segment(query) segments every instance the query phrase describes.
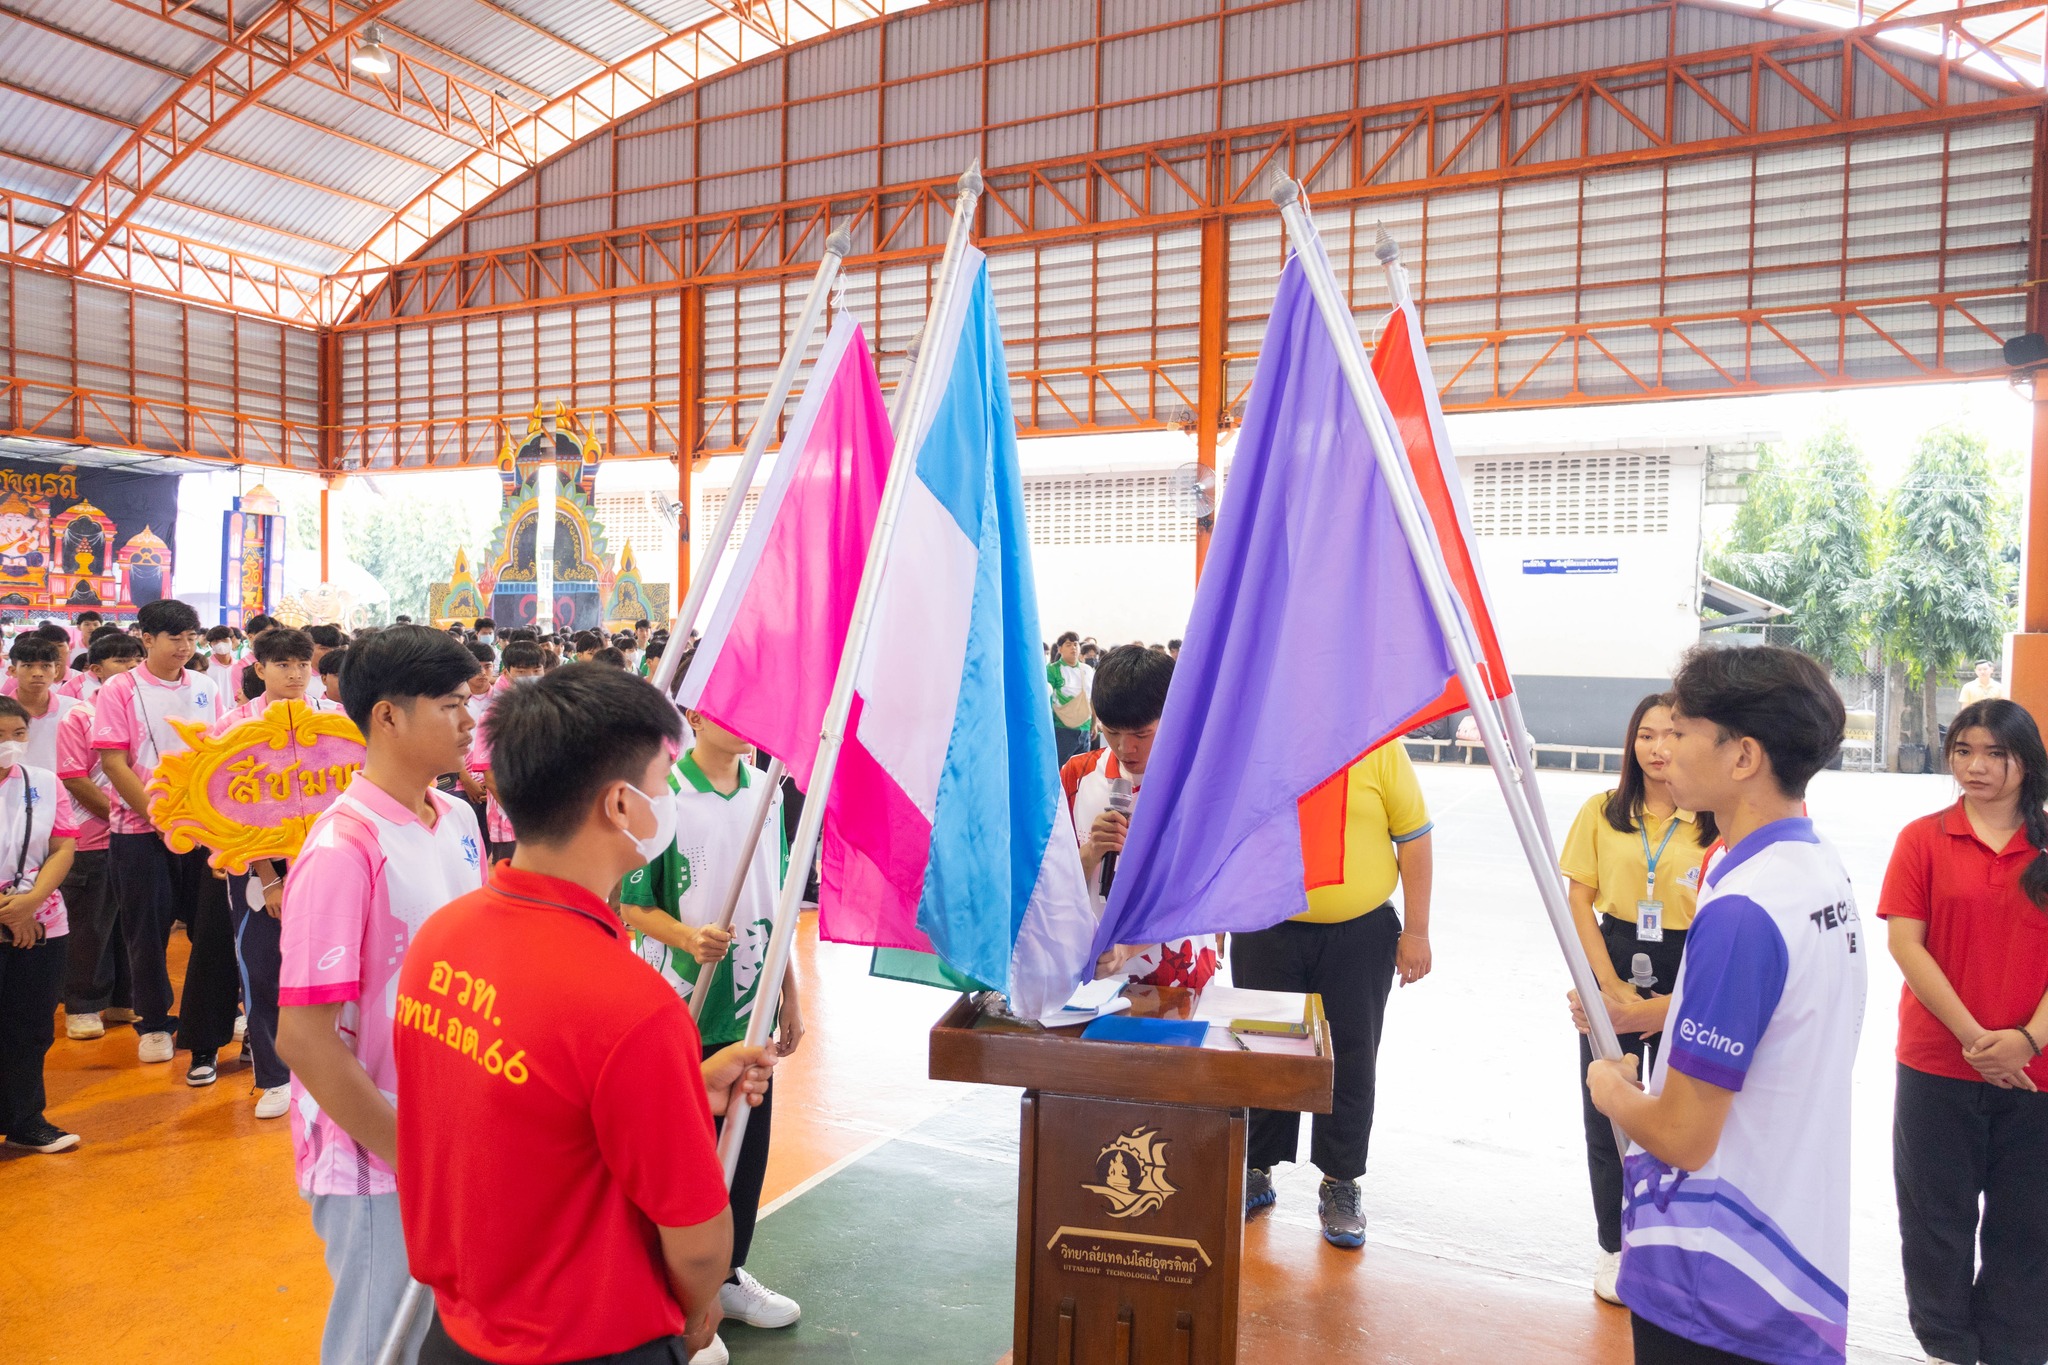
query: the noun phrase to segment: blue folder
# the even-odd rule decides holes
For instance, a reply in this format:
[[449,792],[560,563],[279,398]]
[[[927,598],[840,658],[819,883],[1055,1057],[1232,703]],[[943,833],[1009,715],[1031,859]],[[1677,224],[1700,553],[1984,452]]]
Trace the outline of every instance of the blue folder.
[[1117,1014],[1098,1018],[1088,1025],[1081,1036],[1085,1040],[1138,1043],[1157,1045],[1198,1047],[1203,1044],[1208,1028],[1207,1021],[1168,1019]]

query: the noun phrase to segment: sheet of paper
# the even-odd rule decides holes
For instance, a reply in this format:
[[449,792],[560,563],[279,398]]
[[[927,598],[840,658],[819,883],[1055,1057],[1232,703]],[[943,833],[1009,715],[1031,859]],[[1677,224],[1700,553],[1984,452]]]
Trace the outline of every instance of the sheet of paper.
[[1299,993],[1253,990],[1212,984],[1203,990],[1194,1014],[1196,1018],[1224,1023],[1242,1019],[1281,1023],[1300,1024],[1304,1016],[1306,995]]
[[1205,1049],[1222,1050],[1239,1050],[1261,1053],[1312,1057],[1316,1055],[1314,1040],[1309,1038],[1292,1038],[1269,1035],[1249,1034],[1233,1034],[1224,1023],[1211,1021],[1203,1045]]
[[[1097,1018],[1129,1009],[1132,1002],[1113,991],[1120,990],[1125,983],[1119,979],[1106,982],[1089,983],[1096,986],[1107,985],[1114,989],[1105,999],[1100,991],[1089,991],[1085,986],[1066,1007],[1042,1016],[1039,1021],[1044,1027],[1060,1027],[1084,1025]],[[1100,1000],[1095,1004],[1079,1004],[1085,994],[1088,1000]]]

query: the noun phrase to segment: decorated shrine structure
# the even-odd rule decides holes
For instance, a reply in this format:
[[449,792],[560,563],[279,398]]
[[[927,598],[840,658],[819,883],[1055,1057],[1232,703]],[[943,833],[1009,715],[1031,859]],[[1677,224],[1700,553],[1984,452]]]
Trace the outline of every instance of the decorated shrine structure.
[[12,617],[68,617],[90,609],[106,615],[132,613],[137,607],[166,596],[171,578],[172,548],[154,527],[174,530],[176,479],[163,479],[142,520],[134,506],[122,506],[122,522],[99,505],[88,483],[101,471],[82,472],[68,465],[49,471],[8,466],[0,469],[0,610]]
[[[458,550],[449,581],[432,586],[429,595],[429,616],[440,627],[488,616],[502,628],[528,626],[546,631],[625,630],[638,619],[665,620],[669,610],[669,585],[644,583],[629,544],[614,559],[594,505],[594,485],[602,449],[594,434],[585,431],[559,402],[551,415],[536,407],[517,446],[507,439],[498,460],[503,498],[502,513],[488,551],[473,565],[466,550]],[[541,509],[540,471],[552,459],[558,471],[553,558],[554,608],[552,621],[537,621],[538,550]]]

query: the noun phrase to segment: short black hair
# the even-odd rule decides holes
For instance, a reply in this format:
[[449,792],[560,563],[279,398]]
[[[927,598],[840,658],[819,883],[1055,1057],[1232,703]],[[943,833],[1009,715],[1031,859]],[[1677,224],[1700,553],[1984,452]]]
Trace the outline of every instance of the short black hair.
[[607,646],[594,652],[591,662],[622,669],[626,667],[626,659],[624,651],[615,646]]
[[60,647],[68,646],[71,638],[70,633],[63,627],[50,622],[44,622],[37,627],[34,634]]
[[29,633],[17,637],[10,647],[8,658],[11,664],[61,663],[63,658],[63,648],[39,633]]
[[1053,649],[1057,650],[1070,642],[1079,643],[1080,638],[1077,632],[1069,630],[1062,633],[1058,636],[1053,645]]
[[328,649],[345,647],[349,642],[339,626],[328,623],[312,625],[305,632],[316,647]]
[[82,626],[88,621],[99,622],[104,619],[99,612],[88,610],[78,614],[75,619],[76,623]]
[[606,637],[600,632],[593,630],[584,630],[575,633],[571,642],[574,651],[579,653],[604,647],[607,642]]
[[349,647],[331,650],[316,663],[316,674],[322,678],[338,678],[351,651]]
[[495,701],[483,722],[492,755],[492,774],[499,800],[520,841],[551,845],[572,838],[583,826],[594,798],[615,781],[637,782],[658,752],[681,743],[681,720],[673,705],[649,684],[621,670],[592,663],[567,665],[530,685],[512,689]]
[[98,664],[117,659],[145,657],[146,651],[140,641],[117,630],[110,634],[96,634],[87,651],[87,664]]
[[[242,666],[239,670],[242,695],[249,700],[254,700],[263,695],[267,690],[265,682],[257,670],[255,660]],[[278,632],[272,631],[265,634],[273,634]]]
[[441,698],[464,688],[479,666],[467,649],[440,631],[419,625],[395,626],[349,648],[339,679],[340,700],[346,713],[367,736],[370,730],[369,717],[376,704],[386,699],[408,703],[420,698]]
[[223,640],[232,641],[235,635],[235,630],[231,627],[223,624],[207,629],[205,636],[206,640],[211,643]]
[[277,628],[281,623],[277,618],[268,614],[259,614],[250,618],[246,624],[246,630],[251,635],[261,634],[265,630]]
[[1162,653],[1128,644],[1107,651],[1098,663],[1090,699],[1099,724],[1119,730],[1135,730],[1160,720],[1174,671],[1174,660]]
[[314,655],[312,639],[303,631],[286,628],[277,628],[265,632],[254,640],[252,647],[255,661],[268,664],[273,663],[299,661],[311,662]]
[[473,629],[480,632],[487,629],[496,631],[496,622],[488,616],[475,618],[473,622]]
[[1728,647],[1700,645],[1688,650],[1673,681],[1672,693],[1679,715],[1715,724],[1726,737],[1754,739],[1769,757],[1778,788],[1788,798],[1803,798],[1809,779],[1837,756],[1845,733],[1845,707],[1826,670],[1811,657],[1794,649],[1777,646]]
[[1171,650],[1177,651],[1181,649],[1184,641],[1180,638],[1170,638],[1167,643],[1167,647]]
[[542,668],[545,663],[545,657],[540,645],[528,640],[519,640],[508,644],[504,649],[500,661],[501,669],[505,671],[522,668]]
[[31,719],[22,704],[13,697],[0,696],[0,717],[11,717],[19,719],[28,724]]
[[644,657],[650,661],[657,660],[663,657],[668,642],[664,639],[651,639],[645,651]]
[[645,628],[651,629],[651,622],[645,618],[638,618],[634,623],[634,630]]
[[112,636],[121,636],[125,638],[132,638],[119,625],[107,624],[95,628],[88,637],[88,644]]
[[400,614],[395,617],[394,624],[400,625],[413,624],[412,617],[407,614]]
[[490,646],[480,643],[473,643],[467,646],[472,657],[476,659],[480,665],[487,667],[495,665],[497,661],[497,654]]
[[202,627],[196,611],[190,605],[175,599],[165,599],[144,604],[137,612],[137,625],[142,633],[148,635],[197,633]]

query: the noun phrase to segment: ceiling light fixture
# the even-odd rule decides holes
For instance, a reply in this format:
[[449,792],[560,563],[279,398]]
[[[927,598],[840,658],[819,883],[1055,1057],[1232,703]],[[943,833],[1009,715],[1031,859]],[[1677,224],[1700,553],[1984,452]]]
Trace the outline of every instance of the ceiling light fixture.
[[373,21],[367,27],[361,40],[349,60],[350,68],[361,75],[384,76],[391,74],[396,64],[391,54],[383,45],[381,27]]

